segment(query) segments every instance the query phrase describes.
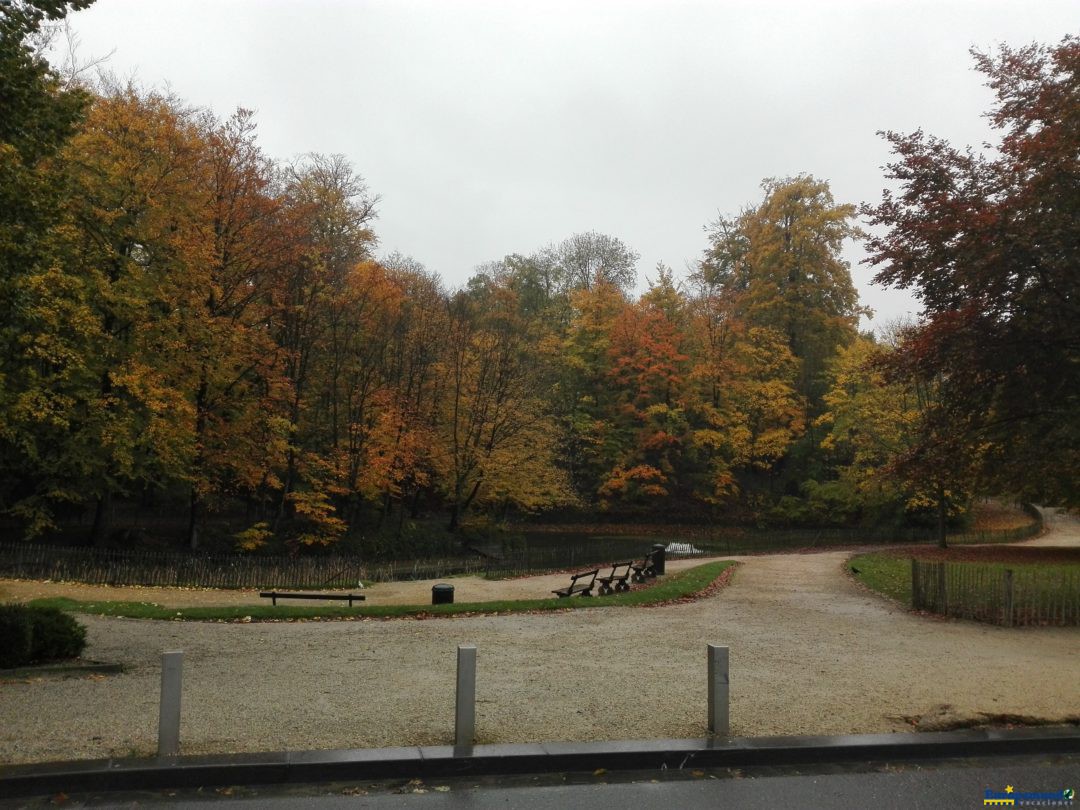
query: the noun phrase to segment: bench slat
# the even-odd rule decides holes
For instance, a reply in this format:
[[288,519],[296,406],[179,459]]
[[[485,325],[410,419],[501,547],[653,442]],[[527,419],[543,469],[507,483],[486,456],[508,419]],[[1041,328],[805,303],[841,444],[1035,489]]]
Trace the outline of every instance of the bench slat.
[[362,594],[327,594],[305,593],[285,592],[269,591],[271,592],[260,592],[259,596],[262,598],[270,598],[275,606],[278,598],[331,601],[347,601],[351,608],[353,601],[366,601],[366,595]]
[[[576,593],[580,593],[584,596],[590,596],[600,569],[594,569],[594,570],[571,575],[571,584],[563,588],[551,591],[560,598],[566,598]],[[582,584],[577,581],[590,577],[588,584]]]

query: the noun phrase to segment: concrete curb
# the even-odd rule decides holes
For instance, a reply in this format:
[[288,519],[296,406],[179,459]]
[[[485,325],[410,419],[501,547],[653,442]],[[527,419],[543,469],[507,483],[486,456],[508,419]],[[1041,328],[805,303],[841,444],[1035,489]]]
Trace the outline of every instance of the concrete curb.
[[607,770],[631,770],[798,765],[852,762],[872,762],[1014,755],[1080,753],[1080,728],[1059,727],[845,736],[806,736],[593,742],[557,742],[509,745],[447,746],[359,749],[75,761],[0,767],[0,795],[11,797],[38,795],[252,784],[269,784],[365,780],[402,777],[430,779],[440,777]]

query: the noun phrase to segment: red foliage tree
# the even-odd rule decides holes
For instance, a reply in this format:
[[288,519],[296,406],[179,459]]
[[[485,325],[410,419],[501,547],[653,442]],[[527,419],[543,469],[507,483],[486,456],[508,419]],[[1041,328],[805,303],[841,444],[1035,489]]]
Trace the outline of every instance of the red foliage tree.
[[1052,502],[1080,503],[1080,276],[1076,271],[1080,239],[1080,40],[1069,36],[1056,46],[1001,47],[996,54],[974,54],[978,69],[986,75],[997,99],[987,118],[1004,134],[994,151],[957,150],[943,140],[917,132],[907,135],[886,133],[898,159],[887,168],[900,190],[885,193],[881,204],[863,209],[873,225],[886,225],[887,232],[870,240],[870,263],[879,267],[876,282],[913,290],[924,306],[924,321],[896,357],[892,370],[936,382],[938,396],[916,455],[950,465],[963,456],[977,461],[985,484]]

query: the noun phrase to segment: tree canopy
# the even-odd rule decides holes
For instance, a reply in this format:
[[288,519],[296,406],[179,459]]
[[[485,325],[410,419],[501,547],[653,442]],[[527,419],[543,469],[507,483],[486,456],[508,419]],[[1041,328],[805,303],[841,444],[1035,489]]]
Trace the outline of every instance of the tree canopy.
[[898,187],[864,212],[876,230],[869,243],[879,282],[915,289],[927,309],[923,321],[885,341],[858,333],[861,308],[843,248],[861,235],[852,205],[834,200],[828,182],[808,175],[765,180],[757,203],[707,225],[704,251],[684,279],[662,264],[638,295],[638,254],[621,239],[589,230],[482,265],[461,289],[447,289],[438,274],[405,255],[378,255],[378,197],[347,158],[313,153],[284,163],[262,151],[255,114],[242,108],[223,118],[166,93],[129,85],[65,86],[40,58],[31,42],[42,24],[86,3],[8,3],[0,32],[0,524],[25,538],[74,530],[93,543],[127,542],[131,526],[152,526],[188,547],[300,548],[340,542],[399,543],[411,520],[425,516],[467,536],[477,514],[494,518],[562,509],[598,516],[800,523],[927,524],[960,518],[975,487],[1078,503],[1080,340],[1075,263],[1078,244],[1078,40],[975,57],[999,98],[990,118],[1004,134],[995,151],[960,151],[923,133],[888,135],[897,155],[888,172]]
[[913,456],[974,457],[986,486],[1054,503],[1080,503],[1080,276],[1076,270],[1080,229],[1080,40],[1069,36],[1056,46],[1002,47],[994,53],[974,53],[976,63],[996,97],[987,118],[1003,136],[991,149],[960,149],[920,131],[909,134],[886,133],[896,156],[887,173],[898,185],[875,206],[865,208],[871,223],[886,230],[868,242],[879,283],[913,290],[924,306],[924,319],[889,364],[895,375],[937,381],[939,395],[930,425]]

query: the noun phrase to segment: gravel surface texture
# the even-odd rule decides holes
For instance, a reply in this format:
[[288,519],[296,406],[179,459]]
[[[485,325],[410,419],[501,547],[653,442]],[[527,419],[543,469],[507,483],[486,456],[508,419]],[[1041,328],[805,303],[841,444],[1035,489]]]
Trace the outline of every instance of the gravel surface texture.
[[[1080,630],[1067,628],[1003,628],[914,615],[862,589],[845,571],[849,551],[745,557],[730,586],[705,600],[671,606],[447,618],[288,623],[190,623],[80,617],[89,628],[88,658],[126,664],[123,675],[0,682],[0,762],[22,762],[153,754],[155,747],[161,651],[184,650],[182,751],[196,753],[445,744],[452,743],[456,645],[467,642],[478,646],[477,729],[478,743],[696,737],[706,735],[706,643],[731,645],[731,716],[734,735],[866,733],[913,730],[913,721],[923,717],[921,728],[988,715],[1051,719],[1080,715]],[[1049,531],[1037,544],[1080,545],[1080,525],[1074,517],[1049,513]],[[506,583],[544,596],[550,577]],[[0,582],[0,598],[11,598],[20,583]],[[412,586],[430,595],[430,582]]]

